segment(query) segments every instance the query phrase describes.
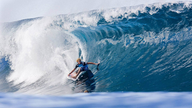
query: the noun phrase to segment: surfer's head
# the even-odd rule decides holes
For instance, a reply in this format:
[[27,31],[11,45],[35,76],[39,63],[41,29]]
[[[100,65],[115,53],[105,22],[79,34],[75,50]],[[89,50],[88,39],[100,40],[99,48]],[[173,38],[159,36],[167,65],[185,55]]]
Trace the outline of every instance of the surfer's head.
[[81,59],[79,58],[76,60],[78,64],[81,64]]

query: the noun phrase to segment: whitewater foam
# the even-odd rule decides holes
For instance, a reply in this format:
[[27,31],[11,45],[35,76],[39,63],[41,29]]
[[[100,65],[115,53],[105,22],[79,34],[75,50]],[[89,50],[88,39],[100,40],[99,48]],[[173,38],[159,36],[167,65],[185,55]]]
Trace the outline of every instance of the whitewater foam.
[[[20,84],[21,88],[25,87],[38,81],[45,82],[50,86],[60,84],[65,84],[67,75],[70,71],[75,66],[74,62],[79,56],[86,60],[86,51],[79,51],[84,49],[80,42],[79,44],[78,39],[71,34],[66,32],[62,30],[53,29],[49,29],[49,21],[39,19],[39,20],[30,21],[30,22],[22,24],[17,28],[11,28],[16,29],[9,32],[5,35],[1,34],[0,38],[1,42],[0,49],[2,57],[8,57],[10,64],[11,70],[12,70],[7,78],[8,82],[13,82],[13,85],[17,85]],[[8,27],[3,29],[9,29]]]

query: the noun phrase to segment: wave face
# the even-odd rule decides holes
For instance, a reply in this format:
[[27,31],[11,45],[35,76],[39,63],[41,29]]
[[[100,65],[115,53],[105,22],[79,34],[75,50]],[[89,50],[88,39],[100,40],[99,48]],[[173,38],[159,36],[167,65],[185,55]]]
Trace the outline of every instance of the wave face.
[[89,67],[95,75],[96,91],[97,92],[130,91],[192,91],[192,64],[192,4],[179,2],[175,3],[143,5],[132,7],[127,7],[104,10],[96,10],[77,14],[65,15],[61,15],[54,17],[47,17],[23,20],[9,23],[3,23],[0,27],[0,55],[1,59],[0,68],[1,91],[6,92],[31,93],[36,94],[52,94],[56,95],[63,94],[72,93],[71,87],[74,86],[67,83],[67,75],[74,67],[76,63],[76,59],[79,57],[83,59],[83,61],[98,62],[102,63],[98,72],[93,65]]

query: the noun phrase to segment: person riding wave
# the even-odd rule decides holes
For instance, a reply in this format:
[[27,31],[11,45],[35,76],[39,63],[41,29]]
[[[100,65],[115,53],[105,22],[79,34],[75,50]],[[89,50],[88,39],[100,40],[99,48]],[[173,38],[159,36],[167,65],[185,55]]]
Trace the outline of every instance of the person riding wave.
[[[76,78],[82,71],[86,71],[90,69],[88,69],[88,64],[90,64],[99,65],[100,63],[87,62],[86,64],[86,62],[82,62],[80,58],[79,58],[75,61],[77,61],[77,65],[75,67],[68,75],[69,76],[75,79],[76,79]],[[77,70],[76,74],[72,74],[76,69],[77,68],[79,67],[78,72]]]

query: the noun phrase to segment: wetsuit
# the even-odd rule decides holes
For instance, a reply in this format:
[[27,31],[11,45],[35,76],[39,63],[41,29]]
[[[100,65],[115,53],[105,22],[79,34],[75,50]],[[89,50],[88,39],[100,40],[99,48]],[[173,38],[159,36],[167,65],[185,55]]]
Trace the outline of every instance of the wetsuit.
[[[76,84],[78,89],[75,90],[80,90],[85,91],[85,90],[89,92],[90,92],[94,91],[95,87],[94,81],[95,83],[95,81],[93,77],[94,76],[92,72],[90,72],[92,71],[88,69],[88,64],[85,62],[81,62],[81,63],[76,65],[75,69],[78,67],[82,68],[81,69],[81,71],[87,71],[85,72],[84,73],[79,75],[79,76],[75,82],[75,84]],[[80,83],[81,85],[82,86],[79,85]]]
[[75,68],[76,69],[78,67],[82,68],[81,69],[81,71],[85,71],[90,70],[88,68],[88,64],[85,62],[81,62],[81,64],[77,64]]

